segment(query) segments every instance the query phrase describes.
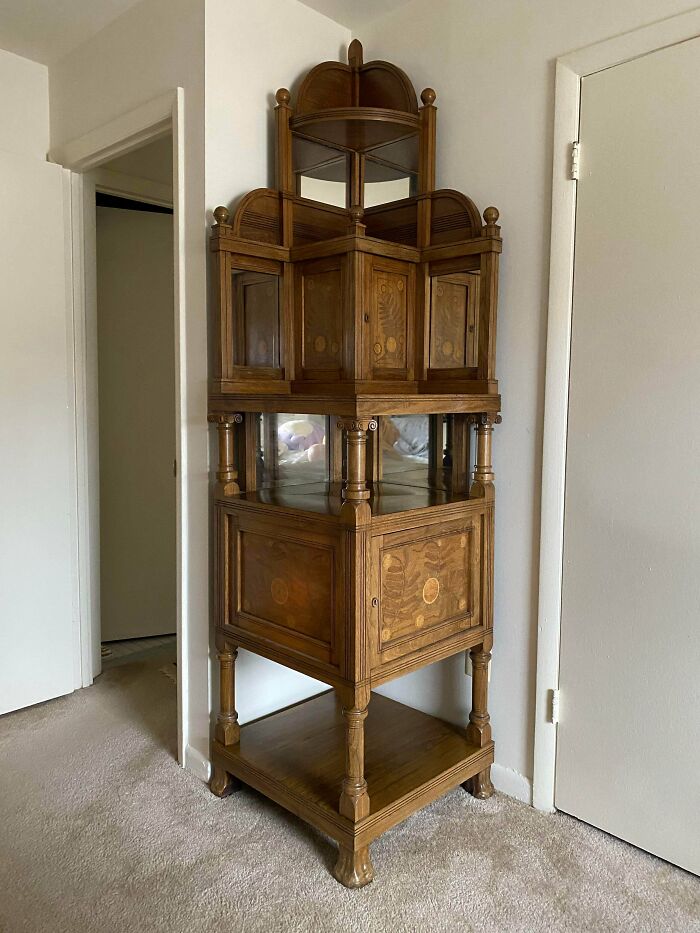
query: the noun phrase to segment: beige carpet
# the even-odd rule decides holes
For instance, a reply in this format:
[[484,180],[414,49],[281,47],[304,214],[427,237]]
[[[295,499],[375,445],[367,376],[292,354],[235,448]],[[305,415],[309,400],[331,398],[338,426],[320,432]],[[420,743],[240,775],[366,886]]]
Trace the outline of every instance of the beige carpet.
[[372,846],[377,880],[362,891],[348,892],[329,876],[335,849],[329,841],[250,790],[221,801],[175,763],[175,684],[161,670],[164,657],[117,666],[86,691],[0,718],[0,929],[5,933],[133,933],[145,931],[228,933],[411,931],[473,931],[493,933],[552,931],[617,931],[663,933],[700,931],[700,880],[563,815],[545,816],[502,795],[479,803],[459,789],[394,829]]

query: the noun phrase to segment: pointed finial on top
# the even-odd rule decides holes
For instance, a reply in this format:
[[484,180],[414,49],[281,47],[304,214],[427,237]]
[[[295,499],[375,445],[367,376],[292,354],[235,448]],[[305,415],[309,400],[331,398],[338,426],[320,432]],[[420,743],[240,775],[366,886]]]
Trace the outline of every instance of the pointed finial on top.
[[289,90],[285,88],[279,88],[276,93],[276,100],[278,104],[288,104],[291,99],[291,95]]
[[421,99],[424,105],[432,105],[436,98],[436,93],[434,89],[429,87],[424,89],[421,93]]
[[348,62],[351,67],[358,68],[363,65],[363,47],[359,40],[355,39],[350,43],[348,50]]
[[213,213],[216,221],[218,225],[227,224],[230,216],[229,210],[224,206],[218,206]]

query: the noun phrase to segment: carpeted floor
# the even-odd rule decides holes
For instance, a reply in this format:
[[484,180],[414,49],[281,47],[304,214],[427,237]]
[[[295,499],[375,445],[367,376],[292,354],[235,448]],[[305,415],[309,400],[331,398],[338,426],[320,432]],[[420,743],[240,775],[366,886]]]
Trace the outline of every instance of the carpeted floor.
[[4,933],[220,933],[327,933],[466,931],[489,933],[573,931],[664,933],[700,931],[700,880],[564,815],[545,816],[502,795],[481,803],[458,789],[388,833],[371,847],[377,880],[355,893],[340,887],[328,873],[335,855],[331,842],[250,790],[221,801],[175,763],[175,683],[160,671],[166,659],[156,657],[109,669],[89,690],[0,718],[0,930]]

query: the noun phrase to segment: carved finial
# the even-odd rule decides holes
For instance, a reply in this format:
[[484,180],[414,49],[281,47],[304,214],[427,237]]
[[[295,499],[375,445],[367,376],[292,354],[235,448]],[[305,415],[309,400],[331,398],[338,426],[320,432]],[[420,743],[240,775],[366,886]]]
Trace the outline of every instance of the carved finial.
[[421,99],[424,105],[428,106],[434,104],[436,97],[436,93],[434,89],[429,87],[424,89],[421,93]]
[[214,217],[218,225],[227,224],[229,220],[230,214],[228,209],[224,206],[218,206],[214,211]]
[[495,207],[491,206],[485,209],[483,215],[487,225],[495,225],[499,218],[499,211]]
[[362,66],[363,62],[363,47],[359,40],[355,39],[350,44],[348,50],[348,62],[351,67],[358,68]]
[[349,208],[349,212],[351,219],[352,223],[361,223],[364,215],[364,209],[359,205],[354,205]]
[[278,104],[283,105],[289,104],[291,99],[291,95],[289,90],[285,88],[279,88],[276,93],[276,100]]

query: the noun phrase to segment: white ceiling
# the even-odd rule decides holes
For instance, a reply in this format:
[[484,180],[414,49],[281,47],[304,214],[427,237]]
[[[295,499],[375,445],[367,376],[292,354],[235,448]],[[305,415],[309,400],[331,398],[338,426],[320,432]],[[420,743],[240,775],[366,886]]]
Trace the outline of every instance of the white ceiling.
[[0,48],[44,64],[53,63],[98,32],[139,0],[0,0]]
[[[51,64],[91,37],[140,0],[0,0],[0,48],[44,64]],[[410,0],[300,0],[306,5],[354,31],[381,15],[406,4]]]
[[318,11],[355,32],[365,24],[385,14],[406,4],[410,0],[301,0],[305,5]]

